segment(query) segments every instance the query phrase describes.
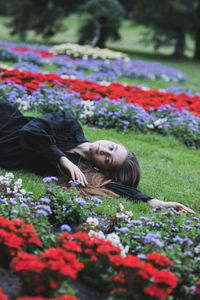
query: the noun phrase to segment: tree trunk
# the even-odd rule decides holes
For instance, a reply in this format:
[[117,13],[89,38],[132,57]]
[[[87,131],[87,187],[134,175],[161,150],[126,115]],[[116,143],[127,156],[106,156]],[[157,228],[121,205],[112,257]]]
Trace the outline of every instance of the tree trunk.
[[181,30],[180,29],[177,33],[176,43],[175,45],[175,49],[173,55],[174,57],[178,58],[182,58],[184,56],[185,42],[185,32]]
[[194,59],[200,60],[200,20],[199,22],[200,14],[200,0],[198,2],[198,4],[196,9],[197,23],[195,35],[195,46]]
[[200,29],[196,32],[195,37],[195,48],[194,59],[200,60]]
[[96,46],[99,40],[101,33],[101,24],[97,21],[95,21],[95,28],[96,26],[94,36],[91,43],[91,46],[94,47]]
[[101,48],[104,48],[105,46],[106,41],[108,37],[108,32],[107,21],[105,17],[101,17],[98,21],[99,21],[101,28],[100,35],[98,41],[96,45]]

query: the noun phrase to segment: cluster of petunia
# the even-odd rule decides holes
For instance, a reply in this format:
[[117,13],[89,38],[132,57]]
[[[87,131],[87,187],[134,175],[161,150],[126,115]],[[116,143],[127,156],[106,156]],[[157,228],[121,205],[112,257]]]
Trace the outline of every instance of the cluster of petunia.
[[[166,66],[157,62],[150,62],[134,60],[128,60],[126,55],[121,53],[116,55],[116,52],[106,49],[105,54],[111,58],[109,61],[104,59],[90,58],[85,59],[79,58],[73,58],[69,55],[54,55],[49,52],[49,47],[41,45],[30,45],[26,43],[21,43],[17,44],[10,42],[0,41],[0,59],[4,61],[9,61],[18,62],[13,66],[22,70],[28,70],[34,72],[39,72],[37,66],[51,64],[60,68],[56,72],[57,74],[73,78],[78,78],[83,80],[100,81],[116,81],[120,76],[131,78],[147,78],[153,80],[160,78],[165,81],[170,81],[177,82],[186,80],[187,76],[182,72],[172,67]],[[69,51],[73,56],[73,52]],[[114,52],[116,56],[112,56]],[[60,47],[59,45],[54,47]]]
[[[144,295],[154,296],[157,299],[165,299],[170,295],[177,284],[178,278],[168,270],[173,264],[168,258],[157,253],[152,253],[146,258],[146,262],[140,260],[137,256],[129,255],[122,257],[120,253],[120,248],[113,245],[110,241],[95,237],[82,232],[78,232],[71,235],[65,232],[58,237],[57,246],[42,250],[42,245],[35,232],[33,226],[28,225],[21,221],[15,219],[10,221],[2,217],[0,219],[0,226],[4,240],[1,249],[1,257],[10,257],[10,263],[8,267],[20,278],[21,290],[21,296],[28,295],[42,297],[47,297],[59,289],[67,278],[77,279],[80,273],[83,280],[92,272],[98,273],[97,284],[107,283],[107,291],[112,295],[117,295],[121,294],[126,295],[135,291],[141,295],[141,300]],[[33,254],[33,246],[38,248],[37,254]],[[13,240],[8,238],[13,234]]]
[[[141,216],[137,219],[134,219],[127,223],[123,218],[120,221],[118,218],[118,223],[115,229],[120,238],[121,242],[129,247],[129,253],[136,255],[144,260],[150,251],[163,253],[175,263],[174,267],[175,275],[179,277],[179,282],[177,288],[173,293],[174,299],[193,299],[195,293],[200,292],[198,282],[200,271],[199,263],[200,259],[200,219],[195,216],[180,216],[181,212],[178,212],[172,208],[171,209],[163,210],[159,208],[152,209],[153,215],[152,217]],[[189,278],[186,270],[190,272],[191,276]]]
[[[110,289],[109,293],[118,297],[121,293],[125,298],[129,295],[134,295],[136,291],[141,295],[141,300],[145,295],[155,296],[157,298],[167,298],[170,294],[177,284],[177,277],[172,274],[169,270],[159,270],[148,261],[146,262],[141,261],[137,256],[129,255],[123,257],[120,253],[120,248],[112,245],[111,241],[105,240],[92,235],[89,239],[87,233],[82,233],[78,232],[70,236],[68,233],[63,233],[59,238],[59,242],[63,249],[72,251],[80,255],[84,260],[89,259],[88,267],[82,271],[82,276],[88,276],[88,274],[97,273],[95,269],[98,268],[97,282],[101,286],[103,275],[110,274],[108,281],[108,285]],[[152,292],[154,288],[157,288],[160,293],[156,294]],[[169,266],[164,265],[164,269]],[[154,280],[154,285],[150,284]],[[136,281],[138,285],[135,285]],[[164,260],[166,259],[163,255]]]
[[22,218],[27,221],[30,221],[36,218],[41,217],[47,217],[53,213],[49,205],[50,201],[47,197],[41,197],[38,199],[32,199],[32,192],[28,192],[22,188],[22,179],[15,180],[13,172],[7,172],[4,176],[0,176],[0,202],[1,204],[0,209],[1,215],[8,217]]
[[103,98],[108,98],[116,101],[120,99],[125,99],[126,103],[137,104],[147,110],[152,108],[156,109],[162,105],[173,104],[178,108],[187,108],[191,112],[197,115],[200,115],[200,98],[198,95],[191,97],[183,93],[177,95],[169,92],[165,93],[157,90],[150,90],[146,91],[138,87],[119,83],[111,83],[108,85],[101,85],[97,83],[88,81],[84,81],[76,79],[64,79],[55,74],[45,74],[19,71],[18,69],[8,70],[0,68],[1,79],[2,83],[11,82],[15,84],[19,84],[27,88],[28,92],[31,94],[42,85],[55,86],[60,86],[64,87],[69,91],[74,91],[79,93],[81,98],[97,101]]
[[129,61],[128,55],[125,54],[121,52],[111,50],[107,48],[92,47],[89,45],[81,45],[69,43],[65,43],[67,44],[62,44],[55,46],[54,46],[49,50],[51,54],[57,55],[62,54],[66,54],[72,57],[77,58],[89,59],[88,58],[107,60],[120,59],[124,59],[128,61]]
[[[47,183],[47,192],[42,196],[36,199],[33,197],[33,193],[22,189],[22,179],[14,179],[14,173],[8,172],[4,176],[0,176],[0,215],[9,218],[18,218],[24,221],[35,225],[39,234],[43,241],[42,233],[45,228],[46,233],[50,233],[51,227],[49,220],[50,216],[54,218],[54,225],[59,226],[61,230],[71,230],[69,225],[65,224],[66,220],[71,224],[84,221],[93,211],[93,209],[99,206],[102,202],[101,200],[95,197],[81,198],[76,189],[72,187],[69,189],[62,187],[53,185],[51,189]],[[59,181],[57,177],[46,177],[42,179],[44,183],[55,182]]]
[[[26,110],[31,108],[35,108],[43,113],[61,110],[66,110],[70,112],[84,123],[94,126],[108,128],[116,128],[117,130],[124,131],[128,129],[133,130],[139,130],[143,132],[154,131],[166,135],[173,135],[188,146],[200,147],[200,140],[199,136],[200,128],[200,117],[193,114],[186,109],[176,107],[177,103],[161,105],[157,108],[149,107],[149,112],[136,103],[126,103],[122,98],[115,101],[108,98],[102,98],[98,101],[92,100],[86,100],[80,97],[80,93],[72,90],[71,87],[59,87],[57,81],[55,87],[43,86],[39,87],[30,94],[28,93],[27,88],[19,84],[13,84],[7,80],[7,84],[0,84],[0,94],[1,98],[12,103],[21,109]],[[192,101],[196,99],[196,106],[198,110],[199,96],[190,97],[186,96]],[[30,83],[24,84],[30,87]],[[166,94],[162,93],[162,99]],[[177,96],[181,99],[181,95],[176,95]],[[173,100],[176,100],[175,94]],[[156,104],[159,105],[159,100]],[[182,106],[180,101],[179,106]]]
[[41,241],[38,238],[33,226],[25,223],[21,220],[15,219],[11,221],[3,217],[0,217],[0,241],[1,245],[0,254],[1,252],[0,264],[1,266],[8,267],[10,262],[12,258],[16,256],[18,252],[22,251],[26,251],[27,253],[32,252],[39,247],[42,247]]

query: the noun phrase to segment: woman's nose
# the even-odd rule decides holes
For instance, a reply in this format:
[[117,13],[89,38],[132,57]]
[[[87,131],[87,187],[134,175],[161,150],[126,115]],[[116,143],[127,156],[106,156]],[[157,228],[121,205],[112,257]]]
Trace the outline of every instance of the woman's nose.
[[106,148],[101,148],[100,151],[101,156],[102,155],[106,155],[110,154],[110,151]]

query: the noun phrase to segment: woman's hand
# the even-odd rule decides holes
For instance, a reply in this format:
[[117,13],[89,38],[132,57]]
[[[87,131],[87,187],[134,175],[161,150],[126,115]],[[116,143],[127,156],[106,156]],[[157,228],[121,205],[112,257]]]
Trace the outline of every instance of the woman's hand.
[[85,185],[89,184],[88,183],[85,176],[80,169],[67,158],[64,156],[62,156],[59,161],[62,168],[62,169],[66,170],[70,173],[72,180],[76,180],[81,182]]
[[188,213],[195,214],[195,212],[189,208],[185,206],[184,205],[177,202],[167,202],[156,199],[150,199],[149,201],[148,199],[148,204],[153,207],[157,207],[161,206],[165,208],[169,208],[171,207],[178,211],[180,211]]

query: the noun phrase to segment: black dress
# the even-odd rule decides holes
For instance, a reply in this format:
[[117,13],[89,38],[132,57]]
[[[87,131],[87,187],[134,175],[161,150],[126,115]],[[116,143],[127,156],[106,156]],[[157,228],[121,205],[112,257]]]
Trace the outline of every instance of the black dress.
[[[50,175],[59,176],[59,171],[57,165],[61,156],[65,156],[75,164],[78,165],[81,158],[80,154],[66,153],[66,151],[74,148],[81,143],[87,142],[82,129],[75,117],[65,111],[50,113],[38,118],[32,117],[24,117],[17,108],[0,99],[0,167],[7,169],[23,169],[31,171],[44,176]],[[106,188],[120,195],[130,199],[147,201],[147,200],[152,198],[142,194],[141,192],[134,188],[116,182],[112,182],[106,185]]]

